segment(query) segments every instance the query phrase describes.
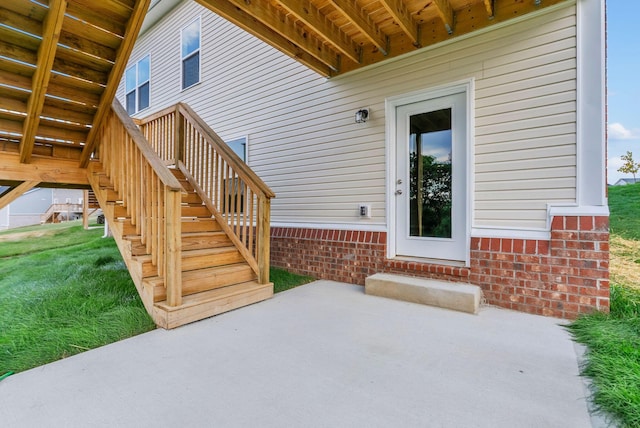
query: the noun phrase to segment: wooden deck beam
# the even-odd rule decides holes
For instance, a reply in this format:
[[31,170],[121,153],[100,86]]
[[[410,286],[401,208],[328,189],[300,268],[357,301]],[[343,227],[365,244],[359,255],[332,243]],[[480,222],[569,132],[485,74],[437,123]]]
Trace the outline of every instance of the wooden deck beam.
[[25,181],[17,186],[0,195],[0,209],[4,208],[23,194],[39,184],[37,181]]
[[484,4],[487,12],[488,17],[492,18],[494,15],[494,0],[484,0]]
[[198,0],[199,3],[248,32],[280,50],[323,75],[328,76],[332,72],[328,69],[338,72],[339,62],[338,55],[314,37],[309,37],[292,26],[283,13],[271,6],[255,2],[246,2],[242,0],[230,0],[223,2],[211,0]]
[[279,0],[279,2],[286,10],[308,26],[348,58],[356,63],[360,63],[359,47],[338,28],[325,18],[319,10],[311,3],[307,1],[293,0]]
[[86,169],[79,168],[77,160],[69,159],[57,159],[44,157],[34,156],[28,164],[20,163],[20,158],[18,153],[0,152],[0,182],[7,181],[35,181],[41,183],[53,184],[62,186],[81,187],[85,187],[89,186]]
[[381,4],[398,24],[403,31],[416,46],[420,43],[418,35],[418,26],[411,16],[411,14],[402,0],[381,0]]
[[[439,15],[443,22],[448,33],[452,35],[454,28],[454,12],[449,0],[434,0],[433,3],[437,10]],[[486,0],[485,3],[486,6]]]
[[375,24],[371,21],[369,17],[363,13],[362,9],[356,7],[354,2],[347,0],[329,0],[329,2],[348,18],[383,54],[387,55],[388,44],[386,37]]
[[111,108],[111,104],[114,98],[136,40],[139,33],[151,0],[137,0],[127,23],[123,41],[117,51],[116,60],[110,72],[107,85],[101,97],[94,119],[91,130],[87,138],[85,147],[81,155],[80,164],[81,168],[86,168],[96,145],[98,132],[99,132]]
[[33,149],[43,107],[51,75],[51,71],[57,49],[58,42],[66,9],[66,0],[51,0],[49,4],[49,10],[43,24],[43,36],[42,43],[38,51],[38,57],[37,66],[32,81],[32,89],[27,106],[27,115],[24,121],[22,136],[20,147],[20,161],[27,164],[31,159]]

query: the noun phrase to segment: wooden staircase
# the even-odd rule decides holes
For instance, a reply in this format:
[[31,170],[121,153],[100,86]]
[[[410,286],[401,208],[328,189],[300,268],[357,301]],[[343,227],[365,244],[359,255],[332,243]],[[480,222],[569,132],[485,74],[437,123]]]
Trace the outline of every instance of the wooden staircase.
[[[146,308],[158,326],[169,329],[270,298],[273,294],[273,285],[259,268],[259,264],[252,256],[257,253],[256,239],[261,233],[246,222],[240,230],[237,224],[240,212],[221,212],[180,161],[170,168],[148,153],[155,168],[162,171],[170,187],[162,188],[143,179],[128,177],[117,167],[105,165],[127,156],[131,146],[118,149],[89,164],[89,180],[107,219],[124,260]],[[173,226],[169,220],[171,203],[163,200],[162,195],[179,194],[179,213]],[[139,145],[146,144],[132,127],[130,140]],[[175,245],[170,245],[169,229],[180,230]],[[113,126],[119,126],[118,121],[127,119],[114,114]],[[245,231],[239,236],[233,234],[238,230]],[[231,177],[225,168],[226,180]],[[166,231],[168,236],[158,237]]]

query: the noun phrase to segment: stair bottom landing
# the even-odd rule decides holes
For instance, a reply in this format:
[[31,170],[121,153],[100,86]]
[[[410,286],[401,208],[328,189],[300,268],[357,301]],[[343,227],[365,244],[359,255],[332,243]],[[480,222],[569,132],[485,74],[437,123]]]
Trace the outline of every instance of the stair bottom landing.
[[168,306],[165,300],[154,304],[153,313],[154,322],[160,327],[170,329],[239,308],[271,298],[273,294],[273,283],[261,284],[254,281],[247,282],[207,291],[183,297],[182,305],[176,306]]

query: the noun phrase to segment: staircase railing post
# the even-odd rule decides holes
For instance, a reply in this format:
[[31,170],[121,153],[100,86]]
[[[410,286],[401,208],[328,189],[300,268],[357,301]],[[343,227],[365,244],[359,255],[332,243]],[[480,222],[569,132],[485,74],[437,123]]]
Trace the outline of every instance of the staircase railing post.
[[182,304],[182,279],[181,256],[181,192],[170,189],[166,189],[165,219],[166,225],[165,242],[166,272],[165,281],[167,297],[167,304],[170,306],[178,306]]
[[270,253],[270,198],[262,196],[259,200],[258,219],[258,229],[257,233],[259,234],[257,241],[258,246],[257,250],[259,274],[259,281],[261,284],[265,284],[269,283]]
[[184,160],[184,147],[185,143],[184,128],[184,122],[180,110],[180,104],[177,104],[175,110],[174,137],[175,159],[175,164],[177,165]]

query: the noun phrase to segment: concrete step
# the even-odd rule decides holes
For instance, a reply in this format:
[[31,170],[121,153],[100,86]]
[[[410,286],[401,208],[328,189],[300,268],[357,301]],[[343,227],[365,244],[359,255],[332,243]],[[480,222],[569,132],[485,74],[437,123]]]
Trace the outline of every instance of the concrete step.
[[481,297],[481,289],[472,284],[448,282],[424,278],[408,277],[399,275],[379,273],[365,279],[365,290],[366,294],[449,309],[476,314],[478,310]]

